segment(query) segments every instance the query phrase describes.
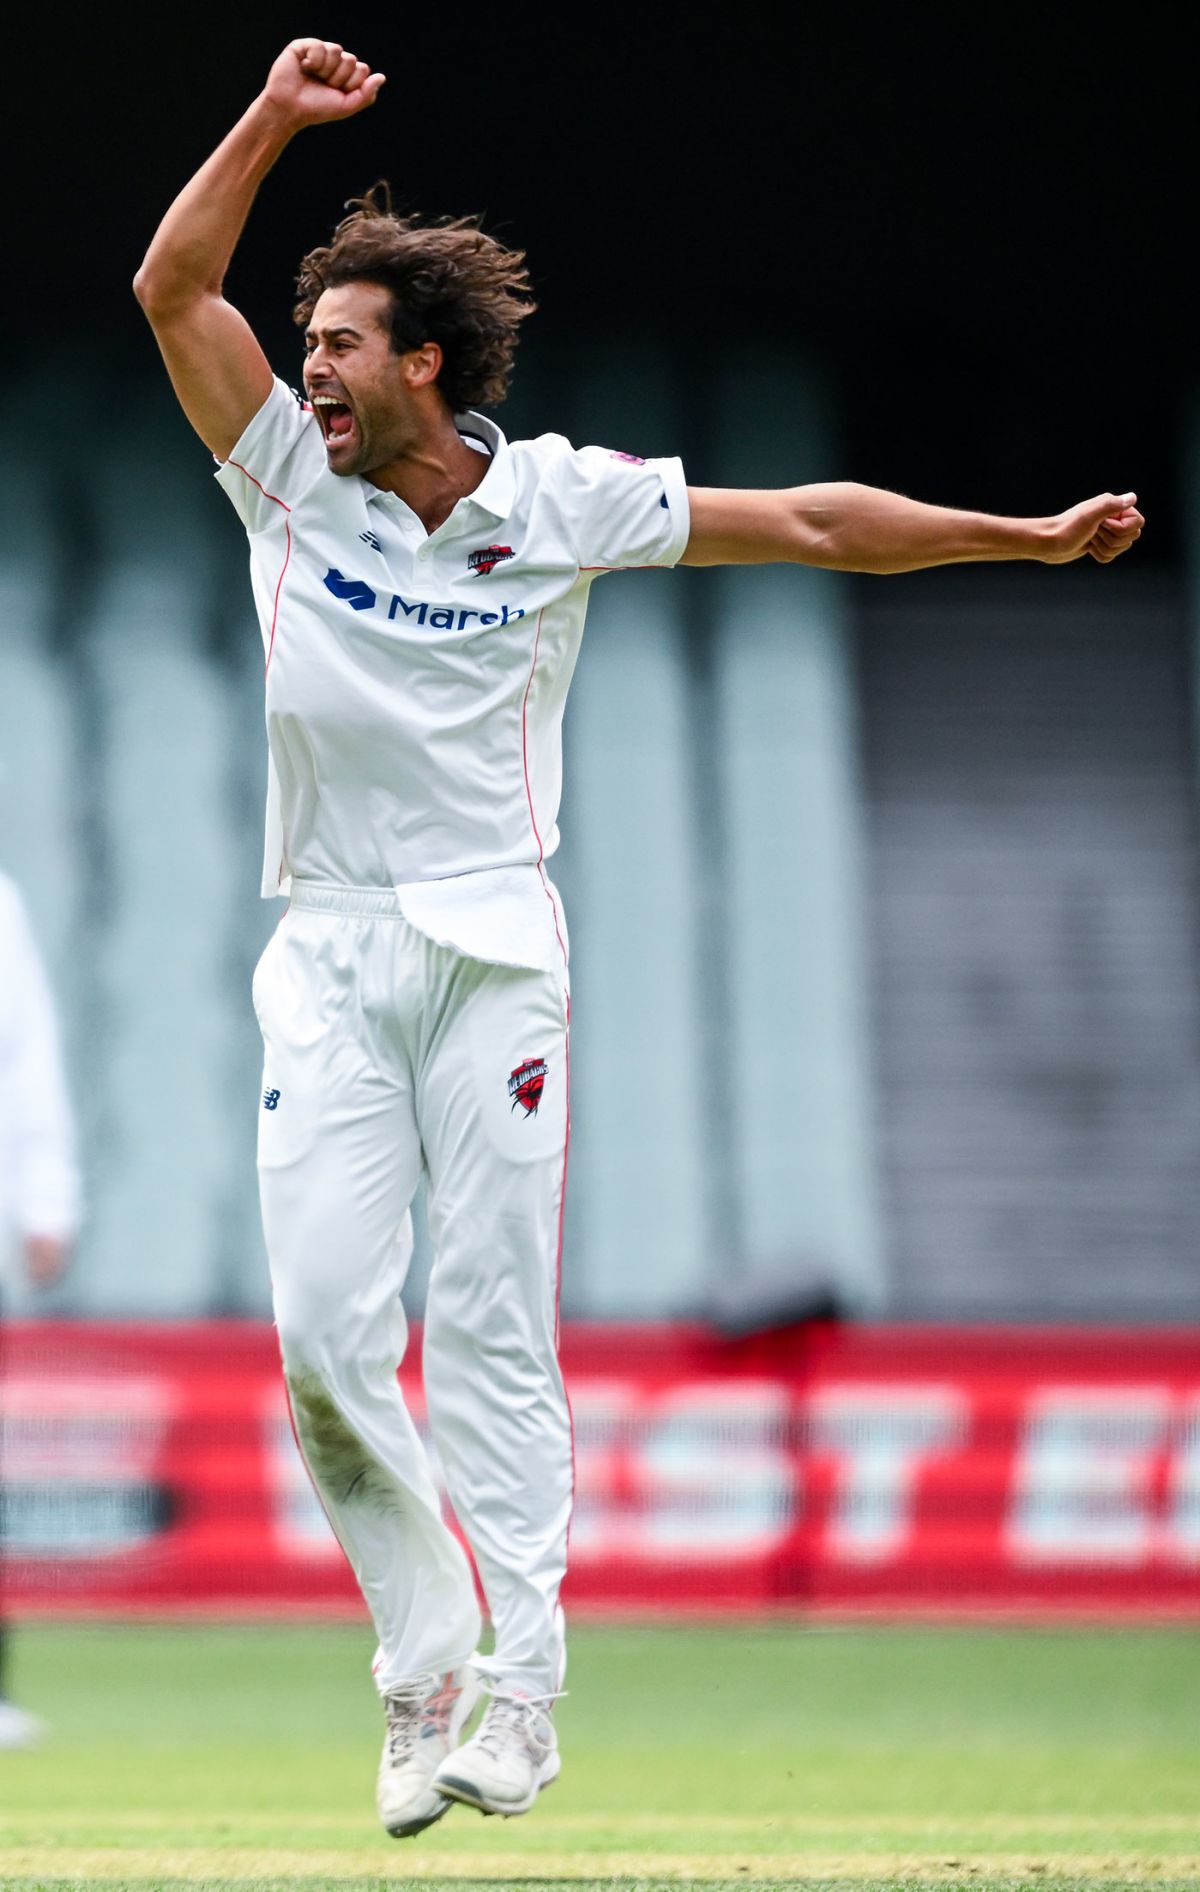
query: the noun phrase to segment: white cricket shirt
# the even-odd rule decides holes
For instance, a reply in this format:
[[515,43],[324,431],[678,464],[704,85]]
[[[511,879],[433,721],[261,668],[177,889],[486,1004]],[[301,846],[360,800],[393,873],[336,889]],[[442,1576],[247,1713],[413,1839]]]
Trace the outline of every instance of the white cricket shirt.
[[70,1239],[78,1231],[81,1211],[81,1192],[72,1115],[68,1100],[53,1001],[20,894],[12,881],[0,874],[0,1258],[6,1254],[10,1232]]
[[550,435],[510,444],[493,421],[471,413],[455,421],[466,440],[491,455],[484,479],[431,535],[404,501],[361,478],[330,473],[318,422],[279,380],[217,475],[249,533],[252,584],[264,640],[269,770],[263,897],[289,892],[292,877],[341,886],[394,888],[409,923],[439,942],[486,961],[549,969],[562,966],[566,928],[541,862],[558,846],[562,717],[594,577],[607,570],[676,564],[687,544],[690,510],[679,460],[646,460]]

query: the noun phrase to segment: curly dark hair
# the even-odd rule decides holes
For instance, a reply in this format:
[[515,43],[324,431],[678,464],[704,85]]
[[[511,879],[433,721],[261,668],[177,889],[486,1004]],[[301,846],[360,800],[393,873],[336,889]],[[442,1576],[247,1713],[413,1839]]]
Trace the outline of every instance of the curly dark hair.
[[509,249],[482,230],[476,217],[427,220],[395,212],[389,185],[383,180],[363,197],[349,202],[350,213],[336,226],[331,243],[308,252],[300,264],[293,315],[298,326],[307,327],[318,297],[325,289],[357,280],[376,284],[391,292],[391,348],[399,354],[433,340],[441,346],[444,357],[437,384],[452,412],[502,402],[508,392],[520,324],[535,308],[523,251]]

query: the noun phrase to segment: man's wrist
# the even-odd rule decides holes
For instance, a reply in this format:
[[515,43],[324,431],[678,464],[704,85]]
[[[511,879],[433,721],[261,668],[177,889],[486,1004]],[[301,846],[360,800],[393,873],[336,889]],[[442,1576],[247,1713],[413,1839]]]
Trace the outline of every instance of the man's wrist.
[[984,557],[994,559],[1046,561],[1052,552],[1054,520],[1046,517],[1020,518],[997,518],[984,515],[984,530],[988,542]]
[[1055,546],[1055,520],[1049,516],[1029,519],[1022,522],[1027,530],[1027,550],[1023,556],[1042,562],[1051,562],[1051,554]]
[[275,150],[276,156],[308,122],[298,115],[293,107],[264,90],[256,98],[246,112],[243,122],[251,125],[267,145]]

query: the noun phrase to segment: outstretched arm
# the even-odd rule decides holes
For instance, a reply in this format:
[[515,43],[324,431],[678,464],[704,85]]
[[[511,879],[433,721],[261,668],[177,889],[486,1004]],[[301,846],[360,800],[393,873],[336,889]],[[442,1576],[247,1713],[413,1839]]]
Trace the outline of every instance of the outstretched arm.
[[1039,518],[1005,518],[932,506],[880,489],[849,483],[829,483],[774,491],[690,488],[691,534],[681,563],[697,566],[789,562],[860,573],[898,573],[954,563],[1023,560],[1065,564],[1086,554],[1106,564],[1133,545],[1145,523],[1132,495],[1101,494],[1058,515]]
[[295,133],[305,126],[351,116],[373,103],[385,79],[336,43],[298,38],[274,61],[262,93],[167,211],[134,282],[134,291],[152,326],[177,395],[195,431],[218,458],[225,459],[271,391],[271,370],[246,319],[223,298],[223,279],[259,187]]

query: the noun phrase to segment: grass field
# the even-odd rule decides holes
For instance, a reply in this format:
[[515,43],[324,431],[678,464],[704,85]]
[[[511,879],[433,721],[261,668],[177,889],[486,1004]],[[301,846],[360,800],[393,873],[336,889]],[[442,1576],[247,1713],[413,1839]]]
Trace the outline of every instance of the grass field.
[[575,1630],[568,1698],[559,1707],[565,1774],[528,1817],[502,1823],[460,1808],[413,1842],[392,1842],[374,1826],[372,1790],[380,1721],[366,1672],[371,1646],[360,1630],[319,1627],[27,1629],[16,1637],[15,1692],[54,1725],[52,1741],[38,1753],[0,1755],[0,1884],[9,1892],[54,1888],[336,1888],[341,1892],[400,1885],[638,1886],[827,1884],[862,1890],[912,1884],[1113,1887],[1139,1883],[1200,1888],[1200,1635],[1182,1631],[1036,1633],[920,1630]]

